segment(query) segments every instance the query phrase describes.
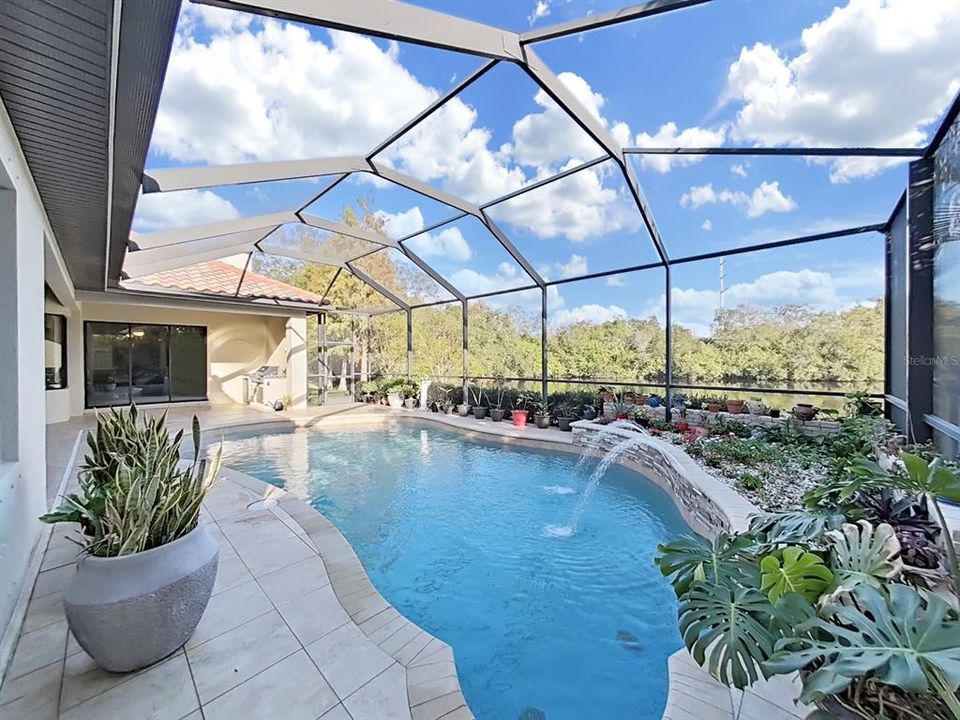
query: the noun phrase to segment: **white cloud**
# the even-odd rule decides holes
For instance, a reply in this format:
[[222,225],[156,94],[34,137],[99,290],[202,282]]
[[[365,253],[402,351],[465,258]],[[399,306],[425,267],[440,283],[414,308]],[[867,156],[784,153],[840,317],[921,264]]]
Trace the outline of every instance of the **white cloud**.
[[615,276],[607,276],[605,284],[610,287],[622,287],[626,285],[626,281],[620,276],[613,275]]
[[596,304],[587,304],[572,308],[553,311],[550,316],[550,325],[556,328],[562,328],[580,322],[585,322],[593,324],[600,324],[620,319],[625,319],[629,316],[625,309],[616,305],[607,306]]
[[[372,40],[353,33],[331,32],[327,42],[317,39],[301,26],[213,8],[189,5],[174,43],[152,141],[152,149],[176,161],[220,163],[332,156],[367,152],[405,120],[417,113],[437,97],[437,91],[423,85],[399,63],[395,46],[381,48]],[[198,23],[210,30],[210,37],[194,36]]]
[[136,232],[148,232],[173,227],[180,227],[232,219],[240,216],[238,209],[228,200],[209,190],[186,190],[166,193],[153,193],[140,196],[137,204],[133,227]]
[[731,172],[741,177],[747,177],[748,173],[746,167],[746,163],[733,163],[730,168]]
[[537,20],[546,17],[550,15],[550,0],[537,0],[533,10],[528,18],[529,25],[533,26]]
[[701,229],[705,231],[709,231],[712,230],[712,223],[710,219],[705,219],[701,225]]
[[472,257],[471,247],[458,228],[450,226],[435,234],[431,233],[425,233],[409,240],[405,244],[416,253],[426,258],[441,257],[458,262],[465,262]]
[[680,207],[697,208],[707,204],[725,203],[743,209],[749,218],[757,218],[769,212],[779,213],[792,211],[797,208],[796,202],[780,190],[778,181],[763,181],[751,194],[727,189],[715,190],[712,183],[700,186],[693,186],[680,197]]
[[414,206],[408,210],[394,214],[382,211],[376,211],[374,215],[384,219],[383,232],[392,239],[399,239],[408,236],[424,227],[424,220],[421,212],[418,206]]
[[771,182],[763,181],[753,192],[747,206],[747,216],[751,218],[759,217],[769,212],[783,213],[794,210],[798,207],[795,201],[781,192],[778,181]]
[[[676,123],[669,122],[662,125],[654,136],[643,131],[635,136],[635,145],[639,147],[663,148],[684,147],[712,147],[722,145],[726,137],[726,127],[721,127],[715,130],[694,126],[679,132]],[[675,165],[689,165],[702,161],[704,156],[686,155],[640,155],[641,168],[652,169],[661,173],[666,173]]]
[[[931,126],[960,87],[960,56],[957,52],[957,40],[960,35],[960,15],[956,0],[851,0],[846,6],[834,9],[827,18],[806,28],[800,36],[802,49],[792,57],[763,42],[743,48],[728,72],[724,101],[740,103],[733,134],[739,139],[769,145],[832,146],[922,146]],[[892,162],[883,159],[855,158],[834,161],[830,178],[835,182],[870,176]]]
[[566,262],[560,261],[546,265],[537,268],[538,273],[546,280],[550,280],[559,278],[562,279],[588,274],[588,263],[585,256],[573,253]]

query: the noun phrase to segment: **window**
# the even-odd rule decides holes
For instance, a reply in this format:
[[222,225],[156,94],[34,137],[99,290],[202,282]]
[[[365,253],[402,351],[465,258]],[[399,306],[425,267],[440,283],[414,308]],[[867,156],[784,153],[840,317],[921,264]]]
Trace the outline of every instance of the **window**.
[[85,328],[86,362],[86,407],[101,407],[115,405],[161,403],[206,399],[207,384],[206,349],[206,327],[87,322]]
[[44,345],[45,363],[45,381],[47,390],[55,390],[67,388],[66,351],[66,316],[54,314],[45,314],[45,341]]

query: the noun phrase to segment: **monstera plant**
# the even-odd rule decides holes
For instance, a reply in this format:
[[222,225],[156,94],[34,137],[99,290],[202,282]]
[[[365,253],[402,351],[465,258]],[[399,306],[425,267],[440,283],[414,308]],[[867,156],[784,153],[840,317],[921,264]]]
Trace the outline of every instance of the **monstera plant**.
[[905,455],[892,471],[865,464],[807,496],[809,509],[765,514],[752,518],[748,533],[720,533],[714,541],[684,537],[660,546],[656,561],[662,573],[670,579],[679,600],[679,624],[682,640],[696,661],[724,684],[743,689],[762,677],[798,671],[803,682],[802,701],[817,705],[828,717],[960,720],[960,618],[954,553],[944,535],[931,534],[938,560],[937,572],[911,566],[902,556],[900,521],[908,523],[911,534],[923,527],[926,500],[960,493],[958,476],[940,463]]

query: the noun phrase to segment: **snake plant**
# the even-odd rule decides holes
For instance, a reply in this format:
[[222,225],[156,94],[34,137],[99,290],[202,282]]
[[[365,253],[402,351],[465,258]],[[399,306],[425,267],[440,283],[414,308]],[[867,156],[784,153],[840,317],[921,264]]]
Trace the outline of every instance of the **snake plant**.
[[219,473],[222,447],[211,462],[201,457],[201,428],[195,415],[192,424],[194,459],[188,464],[179,458],[183,430],[171,436],[166,426],[166,416],[142,417],[134,405],[127,410],[112,410],[98,415],[96,431],[87,435],[88,450],[79,473],[79,492],[67,496],[61,507],[39,518],[46,523],[77,522],[82,529],[84,550],[95,557],[114,557],[139,552],[163,545],[184,536],[197,526],[202,502]]

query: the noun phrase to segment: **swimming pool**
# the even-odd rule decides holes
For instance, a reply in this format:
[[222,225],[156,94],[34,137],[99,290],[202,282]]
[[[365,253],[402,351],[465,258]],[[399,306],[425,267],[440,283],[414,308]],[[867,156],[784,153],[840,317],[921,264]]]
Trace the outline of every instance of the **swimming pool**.
[[405,426],[231,434],[224,441],[224,464],[284,488],[305,499],[336,524],[353,546],[377,589],[405,616],[454,648],[462,690],[474,714],[483,720],[659,718],[665,704],[668,685],[666,658],[682,645],[676,628],[676,598],[652,562],[657,543],[689,530],[667,494],[623,467],[612,466],[584,507],[575,533],[570,534],[573,514],[594,462],[577,469],[577,456],[468,440],[454,432]]

